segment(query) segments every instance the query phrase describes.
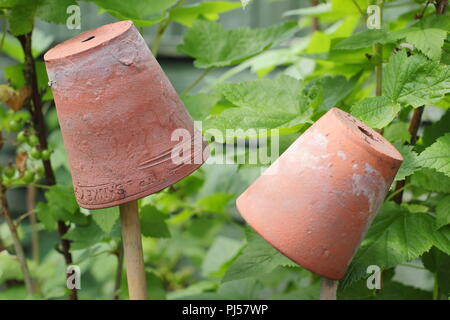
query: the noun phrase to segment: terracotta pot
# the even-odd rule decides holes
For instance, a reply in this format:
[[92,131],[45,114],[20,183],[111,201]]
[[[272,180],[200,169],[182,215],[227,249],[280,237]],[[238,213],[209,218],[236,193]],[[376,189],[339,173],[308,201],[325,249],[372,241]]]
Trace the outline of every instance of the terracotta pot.
[[401,154],[387,141],[381,135],[347,113],[334,107],[322,117],[295,141],[237,200],[237,208],[247,222],[276,249],[303,267],[324,277],[336,280],[342,278],[358,246],[383,200],[403,160]]
[[[91,209],[114,206],[152,194],[176,182],[195,170],[207,159],[207,145],[197,130],[174,89],[139,33],[130,21],[122,21],[83,33],[51,49],[44,57],[52,89],[65,146],[67,150],[76,197],[80,206]],[[171,136],[177,130],[185,133],[181,140],[179,135]]]

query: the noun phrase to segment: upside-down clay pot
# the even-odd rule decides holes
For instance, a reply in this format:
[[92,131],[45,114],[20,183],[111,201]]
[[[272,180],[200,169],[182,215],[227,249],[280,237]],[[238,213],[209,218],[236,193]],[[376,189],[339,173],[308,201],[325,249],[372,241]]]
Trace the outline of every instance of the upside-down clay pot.
[[56,46],[45,54],[45,60],[64,142],[68,155],[76,198],[81,207],[94,209],[114,206],[152,194],[176,182],[195,170],[206,160],[208,148],[200,133],[194,127],[193,121],[185,109],[176,92],[148,48],[143,38],[130,21],[121,21],[86,32]]
[[360,121],[343,111],[333,108],[324,115],[298,138],[237,200],[238,210],[251,227],[279,251],[303,267],[324,277],[335,280],[342,278],[355,252],[384,198],[403,160],[401,154],[382,136]]

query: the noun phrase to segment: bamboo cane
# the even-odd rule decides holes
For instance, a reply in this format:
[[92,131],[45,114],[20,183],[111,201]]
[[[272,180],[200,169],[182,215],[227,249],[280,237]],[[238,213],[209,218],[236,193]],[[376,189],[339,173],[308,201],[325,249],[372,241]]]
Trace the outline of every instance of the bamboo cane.
[[122,232],[124,255],[130,300],[147,300],[147,289],[141,237],[141,231],[138,210],[137,201],[135,200],[130,202],[120,205],[120,212],[122,227]]

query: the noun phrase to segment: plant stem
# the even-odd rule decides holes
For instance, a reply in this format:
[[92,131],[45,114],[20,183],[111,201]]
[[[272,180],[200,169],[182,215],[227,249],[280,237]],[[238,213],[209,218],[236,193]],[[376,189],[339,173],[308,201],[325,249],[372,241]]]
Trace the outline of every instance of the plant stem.
[[[382,62],[383,64],[382,58],[383,60],[382,52],[383,48],[382,44],[378,43],[374,45],[373,52],[375,57],[377,57],[377,61],[378,61],[375,67],[376,86],[375,93],[376,96],[381,96],[382,94]],[[380,23],[382,27],[383,19],[383,0],[379,0],[377,1],[379,8],[380,6]]]
[[28,295],[32,295],[34,291],[33,287],[33,283],[29,269],[24,252],[23,248],[18,235],[16,226],[13,221],[10,215],[8,203],[6,197],[6,191],[0,181],[0,197],[1,213],[4,217],[10,231],[13,242],[16,255],[20,264],[22,273],[24,278],[25,285],[28,293]]
[[320,300],[336,300],[336,295],[338,284],[338,280],[333,280],[322,277],[321,281],[320,296]]
[[436,15],[440,15],[444,14],[448,6],[448,0],[436,0],[435,4],[436,10]]
[[[155,39],[152,44],[151,48],[152,54],[154,55],[155,59],[158,55],[162,38],[165,32],[170,24],[172,20],[171,21],[170,15],[169,17],[159,23],[158,26],[156,33]],[[185,1],[186,0],[179,0],[176,4],[171,10],[175,9],[181,6]]]
[[379,57],[380,61],[375,67],[376,86],[375,91],[375,95],[377,96],[381,96],[382,94],[382,44],[375,44],[374,47],[374,52],[375,56]]
[[404,191],[406,187],[404,184],[402,187],[397,189],[389,195],[386,199],[386,201],[389,201],[394,198],[397,194]]
[[8,19],[3,19],[3,29],[4,27],[2,34],[0,42],[0,49],[2,49],[5,41],[8,27]]
[[117,257],[118,262],[117,266],[115,282],[114,287],[113,296],[113,300],[118,300],[119,298],[121,283],[122,279],[123,261],[123,245],[121,241],[120,241],[117,246],[117,250],[115,253]]
[[423,16],[431,1],[432,0],[428,0],[425,4],[423,8],[420,13],[416,14],[415,18],[417,19],[421,19]]
[[365,14],[359,5],[355,0],[352,0],[352,2],[357,9],[358,11],[361,15],[363,18],[365,15]]
[[202,73],[201,73],[199,77],[190,85],[183,90],[182,95],[183,95],[187,94],[201,82],[213,69],[215,68],[211,67],[207,69],[204,69],[206,70]]
[[[424,110],[424,106],[420,106],[422,107],[419,107],[414,110],[412,118],[411,118],[408,130],[411,136],[410,141],[408,144],[414,146],[417,140],[418,136],[417,134],[419,129],[422,116]],[[399,204],[402,203],[403,195],[403,191],[405,187],[406,181],[407,180],[402,180],[397,182],[394,194],[396,195],[391,199],[393,199],[395,203]]]
[[34,210],[36,199],[36,187],[29,185],[27,188],[27,198],[26,202],[27,206],[27,212],[30,212],[29,218],[30,222],[31,230],[31,236],[32,256],[33,260],[38,264],[40,259],[39,252],[39,237],[38,228],[35,210]]
[[439,300],[439,286],[438,277],[436,273],[434,275],[434,279],[433,296],[433,300]]
[[167,21],[169,20],[167,19],[166,19],[159,24],[156,32],[156,35],[151,47],[152,54],[153,54],[155,58],[159,55],[158,54],[162,38],[169,24]]
[[[312,31],[319,31],[321,29],[319,21],[319,18],[314,16],[312,19]],[[317,6],[319,3],[319,1],[317,0],[311,0],[311,5],[313,6]]]
[[420,125],[424,109],[424,105],[420,107],[416,108],[413,113],[408,130],[411,136],[410,143],[411,145],[415,145],[417,141],[418,137],[418,132]]
[[[24,67],[24,73],[26,84],[32,89],[32,95],[30,109],[34,128],[39,139],[39,146],[41,150],[48,149],[46,130],[42,106],[41,94],[39,90],[35,64],[34,58],[32,52],[32,32],[17,37],[20,42],[23,49],[25,58]],[[63,254],[67,266],[72,265],[72,257],[70,251],[70,241],[63,238],[69,228],[64,221],[57,221],[57,227]],[[46,160],[42,160],[45,173],[46,185],[55,185],[56,181],[50,159]],[[77,292],[75,288],[71,290],[70,299],[72,300],[77,300]]]
[[[18,36],[18,38],[22,46],[25,56],[24,73],[26,84],[32,89],[31,98],[32,102],[30,106],[34,129],[35,129],[39,140],[39,146],[41,150],[48,149],[45,124],[42,108],[42,103],[38,85],[35,63],[32,53],[32,34],[29,33],[24,35]],[[47,182],[50,186],[55,184],[55,177],[51,165],[50,160],[43,160],[44,169]]]

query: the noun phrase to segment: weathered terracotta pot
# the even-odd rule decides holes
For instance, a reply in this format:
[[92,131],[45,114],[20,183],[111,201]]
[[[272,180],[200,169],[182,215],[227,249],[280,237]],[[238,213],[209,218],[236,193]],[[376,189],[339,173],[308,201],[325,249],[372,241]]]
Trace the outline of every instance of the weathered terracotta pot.
[[276,249],[303,267],[324,277],[336,280],[342,278],[356,250],[385,196],[403,160],[401,154],[387,141],[381,135],[347,113],[334,107],[322,117],[295,141],[237,200],[237,208],[247,222]]
[[[197,130],[174,89],[139,33],[130,21],[122,21],[83,33],[51,49],[44,57],[52,89],[65,146],[67,150],[76,197],[80,206],[91,209],[114,206],[152,194],[176,182],[192,172],[207,159],[207,145]],[[185,134],[172,136],[177,129]]]

